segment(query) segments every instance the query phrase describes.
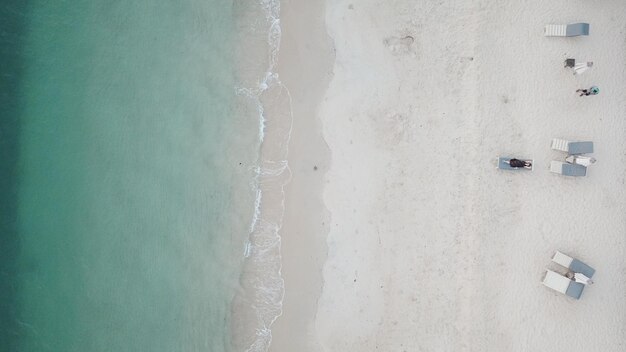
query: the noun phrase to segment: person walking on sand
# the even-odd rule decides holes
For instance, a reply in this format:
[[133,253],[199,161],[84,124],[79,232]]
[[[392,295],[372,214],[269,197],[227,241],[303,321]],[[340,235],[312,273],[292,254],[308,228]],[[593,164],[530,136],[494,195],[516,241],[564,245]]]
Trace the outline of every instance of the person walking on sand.
[[532,166],[531,162],[527,161],[520,160],[515,158],[508,160],[509,165],[514,168],[519,168],[521,167],[529,169],[533,167]]
[[580,97],[584,96],[595,95],[599,94],[599,88],[596,86],[592,86],[591,88],[587,89],[580,89],[576,90],[577,94],[578,92]]

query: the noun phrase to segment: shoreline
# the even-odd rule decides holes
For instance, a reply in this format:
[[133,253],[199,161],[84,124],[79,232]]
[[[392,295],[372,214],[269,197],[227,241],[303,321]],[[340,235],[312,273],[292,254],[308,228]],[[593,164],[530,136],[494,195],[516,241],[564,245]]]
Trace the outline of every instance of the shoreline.
[[281,80],[289,90],[292,100],[293,122],[289,149],[288,162],[291,173],[291,180],[285,187],[285,210],[282,227],[280,231],[282,264],[281,271],[285,287],[281,314],[272,326],[272,340],[269,351],[306,351],[317,350],[314,328],[318,300],[322,290],[322,269],[326,256],[326,236],[328,232],[330,215],[323,204],[322,195],[326,173],[330,165],[330,151],[323,138],[321,123],[317,111],[332,75],[332,44],[326,33],[324,4],[302,0],[291,0],[281,2],[281,26],[283,34],[277,69]]
[[272,325],[281,314],[284,289],[281,255],[281,231],[285,209],[285,186],[290,182],[291,172],[288,157],[293,122],[292,99],[288,88],[281,80],[277,63],[282,42],[281,5],[279,0],[257,3],[236,3],[235,16],[235,39],[237,52],[246,53],[237,58],[237,78],[236,95],[238,99],[237,111],[258,124],[257,159],[248,170],[253,172],[254,208],[245,247],[238,287],[231,303],[231,341],[233,350],[254,352],[267,350],[272,340]]

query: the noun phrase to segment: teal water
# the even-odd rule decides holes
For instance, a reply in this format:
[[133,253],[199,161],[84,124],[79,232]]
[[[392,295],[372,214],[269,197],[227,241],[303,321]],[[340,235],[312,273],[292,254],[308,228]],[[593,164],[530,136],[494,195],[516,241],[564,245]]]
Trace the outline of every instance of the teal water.
[[231,301],[237,288],[244,243],[255,201],[250,184],[250,167],[256,158],[257,123],[236,112],[232,40],[233,16],[231,1],[193,0],[184,3],[160,0],[98,2],[83,0],[35,1],[1,4],[2,18],[12,18],[1,40],[13,46],[4,48],[1,55],[11,64],[3,69],[3,102],[2,111],[3,175],[2,196],[2,318],[0,351],[228,351],[231,347],[230,325]]
[[26,1],[8,0],[0,6],[0,55],[2,63],[0,67],[0,243],[0,351],[14,351],[16,346],[16,335],[13,328],[17,317],[17,310],[15,304],[17,289],[17,259],[18,249],[17,210],[17,191],[18,173],[17,166],[19,159],[19,125],[20,105],[17,101],[19,94],[19,82],[22,72],[21,51],[24,29],[24,19],[22,15],[27,5]]

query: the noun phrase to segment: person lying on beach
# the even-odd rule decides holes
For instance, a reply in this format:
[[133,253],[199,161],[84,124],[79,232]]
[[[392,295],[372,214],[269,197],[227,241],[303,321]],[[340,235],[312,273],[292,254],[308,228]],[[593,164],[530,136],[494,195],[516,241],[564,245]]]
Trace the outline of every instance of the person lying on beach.
[[575,273],[570,271],[568,272],[567,272],[565,276],[571,280],[575,281],[576,282],[581,283],[585,285],[589,285],[594,283],[592,279],[589,278],[585,275],[581,273]]
[[518,160],[520,159],[513,158],[508,161],[508,164],[513,168],[519,168],[521,167],[529,169],[532,168],[532,163],[528,161]]
[[584,96],[595,95],[599,94],[599,88],[596,86],[592,86],[591,88],[587,89],[579,89],[575,91],[580,94],[578,95],[580,96]]
[[575,273],[574,276],[574,280],[577,282],[582,283],[585,285],[589,285],[594,283],[592,280],[583,274],[581,273]]

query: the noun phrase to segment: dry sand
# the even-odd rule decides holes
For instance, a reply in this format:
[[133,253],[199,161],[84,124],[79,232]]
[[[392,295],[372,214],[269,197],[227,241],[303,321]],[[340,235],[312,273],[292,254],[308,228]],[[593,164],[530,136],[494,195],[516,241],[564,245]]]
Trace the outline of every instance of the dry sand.
[[[397,0],[327,1],[325,11],[326,30],[334,45],[333,75],[328,86],[328,52],[320,6],[302,0],[289,0],[283,5],[284,65],[280,76],[290,89],[294,103],[294,128],[289,152],[293,178],[287,189],[286,216],[282,231],[285,292],[283,314],[274,325],[271,351],[618,351],[626,350],[626,264],[625,260],[626,208],[625,168],[626,162],[626,3],[620,0],[590,1],[575,0],[502,2],[493,0],[440,2]],[[540,281],[555,249],[581,259],[597,269],[595,281],[578,302],[544,287]],[[565,157],[549,148],[552,137],[595,141],[597,163],[589,168],[587,178],[567,178],[548,172],[549,162]],[[542,35],[545,23],[590,22],[591,36],[576,38],[547,38]],[[500,154],[535,158],[534,172],[505,172],[495,169],[494,159]],[[593,68],[577,78],[562,66],[566,57],[595,62]],[[574,90],[598,84],[602,92],[598,96],[579,98]],[[330,149],[330,162],[322,139],[322,135]]]

